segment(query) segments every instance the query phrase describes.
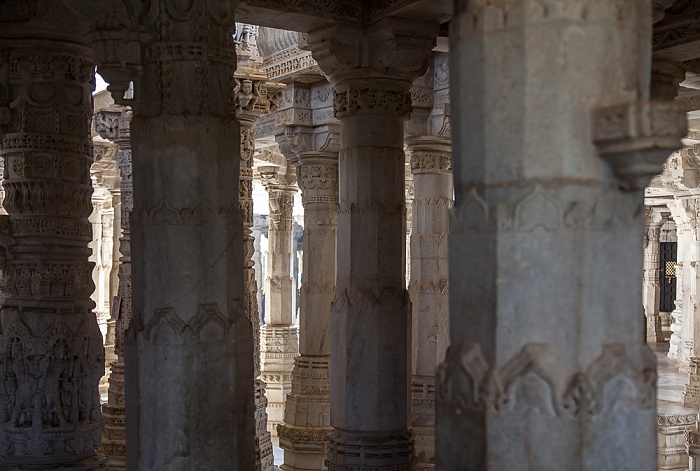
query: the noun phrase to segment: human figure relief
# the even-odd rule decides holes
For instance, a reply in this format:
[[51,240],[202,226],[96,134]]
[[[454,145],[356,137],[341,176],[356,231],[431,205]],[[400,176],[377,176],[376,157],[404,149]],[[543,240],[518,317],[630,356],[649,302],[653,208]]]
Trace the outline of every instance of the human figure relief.
[[10,373],[7,378],[6,383],[6,387],[10,395],[11,407],[12,411],[11,420],[16,427],[31,426],[31,414],[33,407],[33,393],[31,386],[30,375],[28,371],[20,338],[13,338],[11,341],[11,358]]
[[236,105],[242,109],[249,111],[253,110],[260,96],[259,92],[255,88],[252,81],[247,79],[241,80],[236,79],[237,89],[235,96]]
[[64,340],[59,340],[54,343],[51,355],[46,357],[42,361],[42,366],[43,374],[42,379],[44,398],[44,411],[43,424],[51,426],[65,426],[67,421],[64,409],[63,393],[66,387],[70,388],[69,384],[70,380],[70,373],[68,351],[68,346]]

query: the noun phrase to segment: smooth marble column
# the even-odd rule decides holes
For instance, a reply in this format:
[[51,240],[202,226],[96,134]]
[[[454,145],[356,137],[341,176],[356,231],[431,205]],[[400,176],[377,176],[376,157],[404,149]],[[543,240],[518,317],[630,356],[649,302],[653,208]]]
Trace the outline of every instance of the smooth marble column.
[[441,471],[552,470],[612,471],[620,469],[657,470],[656,359],[645,343],[642,303],[644,189],[688,130],[684,111],[672,103],[649,101],[651,46],[651,2],[644,0],[477,1],[459,0],[449,26],[455,207],[450,218],[450,349],[438,373],[437,466]]

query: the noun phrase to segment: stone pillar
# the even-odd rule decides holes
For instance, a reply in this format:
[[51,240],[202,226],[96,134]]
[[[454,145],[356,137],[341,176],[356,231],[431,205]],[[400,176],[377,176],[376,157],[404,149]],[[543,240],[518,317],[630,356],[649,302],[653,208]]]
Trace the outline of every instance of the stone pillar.
[[659,263],[660,237],[661,228],[671,214],[667,213],[663,214],[652,208],[647,208],[647,215],[645,227],[644,252],[644,271],[643,298],[646,321],[646,335],[647,343],[652,343],[663,342],[663,335],[659,310],[660,295],[659,272],[660,268]]
[[411,110],[410,82],[424,71],[437,34],[437,25],[421,21],[387,18],[365,28],[328,27],[309,33],[307,46],[335,86],[334,97],[335,113],[341,124],[341,148],[339,162],[338,268],[331,320],[331,421],[334,429],[329,438],[327,466],[334,471],[359,469],[396,471],[409,469],[414,454],[409,432],[410,337],[411,311],[405,280],[405,184],[404,121]]
[[266,300],[265,309],[265,324],[262,329],[261,348],[261,364],[262,380],[267,384],[268,412],[268,429],[273,435],[277,435],[277,425],[284,422],[284,406],[286,398],[292,387],[292,372],[299,347],[298,328],[292,325],[292,275],[291,270],[293,210],[296,176],[295,170],[291,166],[286,169],[278,167],[261,167],[260,171],[269,197],[269,244],[265,285]]
[[696,418],[695,425],[685,433],[685,443],[686,451],[689,456],[689,471],[700,471],[700,423]]
[[[266,227],[266,219],[259,215],[254,215],[254,225],[252,229],[254,238],[254,253],[253,258],[254,266],[258,268],[255,271],[256,283],[258,290],[256,295],[258,307],[262,306],[262,298],[264,291],[264,275],[265,267],[263,263],[261,248],[261,242],[263,231]],[[262,322],[262,313],[259,313],[260,317],[260,322]]]
[[414,182],[413,219],[413,232],[411,238],[411,280],[408,288],[412,306],[412,406],[412,426],[417,462],[413,470],[435,470],[435,375],[439,364],[444,361],[449,339],[448,242],[448,211],[452,204],[453,187],[452,180],[451,148],[449,138],[427,137],[406,139],[411,153],[411,167]]
[[[115,101],[130,104],[134,111],[132,126],[134,204],[131,228],[133,310],[125,341],[125,377],[127,417],[127,468],[135,470],[206,469],[255,470],[255,447],[253,334],[244,306],[242,217],[239,209],[240,127],[235,115],[235,85],[236,54],[233,41],[235,0],[229,2],[155,3],[139,17],[100,21],[101,29],[94,33],[100,73],[105,77]],[[134,82],[134,101],[123,100],[130,81]],[[109,28],[118,23],[119,35]]]
[[[0,395],[0,470],[6,471],[25,469],[90,471],[107,469],[106,458],[95,450],[100,446],[102,425],[98,384],[105,370],[102,338],[93,310],[96,304],[89,298],[94,289],[88,245],[92,238],[88,216],[92,212],[90,170],[93,154],[91,127],[94,62],[88,49],[62,32],[54,34],[55,23],[78,29],[59,8],[50,5],[45,15],[38,14],[21,36],[13,24],[1,23],[0,30],[0,159],[5,162],[3,186],[5,192],[4,207],[8,214],[0,219],[0,237],[2,273],[2,296],[0,300],[0,345],[3,367]],[[34,7],[27,6],[27,10],[16,9],[9,12],[33,14]],[[28,35],[27,31],[37,32],[37,36]]]
[[121,180],[120,184],[121,196],[120,213],[121,235],[119,241],[120,258],[118,276],[119,280],[117,294],[114,299],[111,316],[115,322],[115,333],[114,352],[117,358],[111,365],[107,403],[102,405],[102,409],[105,426],[103,430],[103,450],[109,458],[110,471],[122,471],[126,469],[126,415],[124,377],[124,336],[130,322],[132,310],[131,288],[131,225],[133,206],[133,193],[131,136],[130,131],[132,112],[129,107],[114,105],[111,109],[98,112],[95,116],[95,129],[104,138],[115,142],[119,148],[117,159]]
[[688,210],[689,199],[682,199],[680,203],[688,217],[679,229],[679,247],[682,243],[683,248],[680,252],[683,258],[679,258],[679,266],[681,273],[680,281],[683,285],[682,292],[681,314],[680,318],[681,322],[679,352],[679,371],[687,374],[690,370],[690,363],[693,356],[694,330],[695,320],[694,313],[696,309],[695,304],[697,289],[695,285],[695,262],[697,255],[696,246],[697,236],[695,232],[696,218]]
[[299,325],[300,331],[299,355],[296,359],[292,377],[292,390],[287,396],[284,424],[278,427],[280,445],[286,452],[282,468],[287,471],[325,470],[324,462],[327,451],[326,442],[331,429],[330,414],[330,379],[329,368],[330,352],[329,333],[330,311],[335,286],[338,197],[338,153],[309,151],[298,154],[298,182],[301,190],[304,213],[303,255],[304,279],[301,290]]
[[686,115],[676,104],[648,101],[651,52],[651,2],[638,0],[491,1],[458,0],[450,28],[452,115],[455,203],[450,222],[450,349],[438,373],[437,466],[441,471],[526,470],[655,470],[657,465],[656,358],[644,343],[644,324],[641,302],[644,215],[642,192],[687,131]]
[[668,357],[676,360],[681,364],[683,345],[682,339],[683,325],[683,311],[685,284],[687,277],[684,273],[684,259],[689,248],[687,242],[688,232],[684,229],[688,225],[684,222],[687,217],[682,207],[677,204],[669,205],[676,224],[677,238],[677,252],[676,275],[677,279],[676,292],[676,298],[674,302],[675,308],[671,315],[672,321],[670,327],[672,334],[670,338]]

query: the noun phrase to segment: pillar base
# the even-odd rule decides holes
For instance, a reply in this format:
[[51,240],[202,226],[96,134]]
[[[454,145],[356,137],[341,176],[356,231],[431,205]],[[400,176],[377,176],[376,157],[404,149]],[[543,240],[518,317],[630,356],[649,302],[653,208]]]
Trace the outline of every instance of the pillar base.
[[418,376],[414,375],[412,379],[412,401],[413,407],[412,430],[412,434],[414,442],[416,462],[414,466],[413,471],[434,470],[436,466],[435,461],[435,441],[436,435],[435,430],[436,408],[436,381],[434,376]]
[[411,471],[411,464],[413,460],[413,445],[408,432],[398,435],[387,435],[383,436],[368,434],[350,435],[337,431],[330,433],[328,444],[329,451],[326,463],[328,471],[353,471],[357,470],[370,471]]
[[292,390],[292,372],[294,368],[294,359],[298,356],[299,344],[298,327],[290,326],[283,326],[267,325],[262,327],[261,358],[261,379],[267,386],[267,429],[273,436],[277,436],[277,425],[282,424],[284,420],[284,409],[287,396]]
[[692,409],[683,407],[676,404],[665,404],[661,403],[659,407],[657,415],[658,433],[658,470],[682,470],[684,471],[688,469],[688,455],[685,448],[685,434],[689,427],[693,426],[697,419],[697,412]]
[[700,471],[700,431],[696,422],[693,428],[686,431],[685,438],[685,450],[689,457],[689,467],[685,467],[691,471]]
[[292,391],[287,397],[285,412],[285,422],[277,427],[281,447],[285,452],[284,464],[282,468],[286,471],[321,471],[325,469],[324,463],[327,452],[328,435],[334,430],[330,425],[330,387],[329,356],[301,356],[296,358],[292,383]]
[[682,397],[682,402],[684,406],[691,407],[696,407],[700,406],[700,358],[694,357],[690,359],[689,366],[689,376],[687,384],[685,385]]
[[105,455],[97,454],[92,457],[87,458],[78,462],[70,463],[44,465],[28,464],[0,464],[0,471],[25,471],[29,470],[36,471],[109,471],[113,468],[108,467],[108,459]]
[[653,315],[646,318],[647,324],[647,336],[646,334],[647,343],[660,343],[664,341],[664,336],[662,328],[661,317],[658,315]]
[[256,471],[274,471],[274,461],[273,448],[271,440],[271,436],[267,426],[267,415],[266,411],[267,405],[267,399],[265,395],[265,383],[258,379],[255,382],[255,403],[256,411],[255,415],[256,423],[255,451],[256,459]]

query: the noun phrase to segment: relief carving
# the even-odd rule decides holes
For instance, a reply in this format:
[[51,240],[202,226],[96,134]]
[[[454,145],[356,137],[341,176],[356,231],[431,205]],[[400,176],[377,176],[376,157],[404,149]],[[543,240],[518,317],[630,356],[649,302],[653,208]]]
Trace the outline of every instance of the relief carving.
[[438,400],[460,415],[468,410],[485,411],[501,414],[520,413],[530,410],[537,410],[542,415],[575,417],[614,414],[619,410],[618,405],[624,403],[635,408],[650,409],[655,408],[656,394],[656,361],[654,355],[646,346],[605,345],[600,356],[583,371],[577,371],[560,361],[548,344],[526,344],[520,353],[501,368],[492,368],[483,358],[479,344],[465,341],[457,347],[451,347],[446,360],[440,367],[438,373]]

